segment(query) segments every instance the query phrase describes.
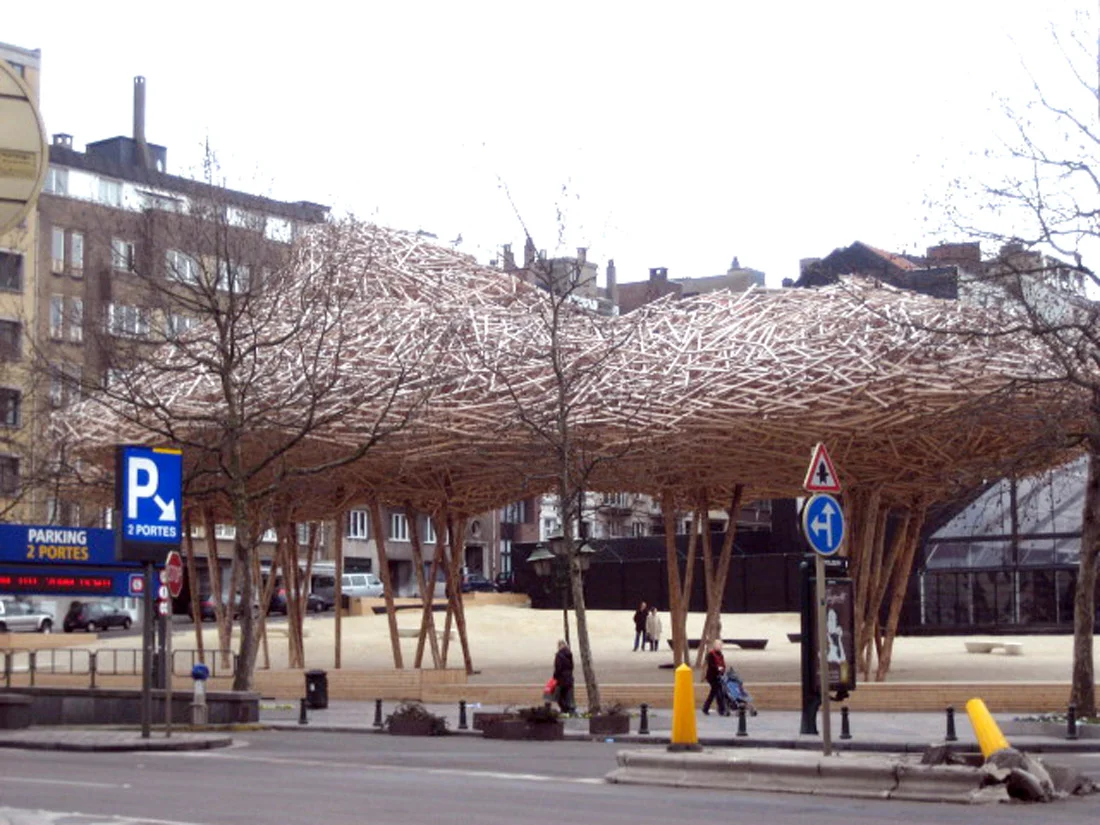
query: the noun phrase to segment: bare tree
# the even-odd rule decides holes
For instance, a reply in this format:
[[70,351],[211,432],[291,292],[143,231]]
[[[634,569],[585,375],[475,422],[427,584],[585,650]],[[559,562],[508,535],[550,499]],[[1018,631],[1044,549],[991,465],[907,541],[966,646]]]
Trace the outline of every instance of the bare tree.
[[[133,256],[94,333],[99,371],[107,378],[83,411],[85,420],[99,410],[148,440],[182,447],[185,458],[185,495],[235,527],[231,600],[239,602],[241,631],[234,689],[250,688],[259,639],[256,626],[258,540],[283,492],[294,488],[299,512],[329,514],[332,499],[320,480],[360,459],[386,435],[404,427],[416,406],[397,402],[420,356],[396,354],[385,367],[361,372],[350,365],[365,339],[384,342],[388,333],[405,335],[392,308],[366,306],[361,286],[371,266],[370,246],[359,224],[350,220],[315,226],[304,244],[273,241],[262,209],[215,184],[216,170],[211,158],[204,183],[194,185],[185,205],[159,203],[142,214],[143,254]],[[296,580],[297,552],[283,554],[284,571],[293,566]],[[294,543],[293,535],[283,535],[283,544]]]
[[1051,95],[1032,77],[1032,97],[1022,108],[1007,100],[1002,106],[1010,134],[999,147],[982,153],[992,166],[957,180],[944,206],[950,228],[977,240],[997,243],[1001,248],[996,258],[960,278],[960,296],[984,304],[1000,304],[1010,316],[1000,334],[1029,335],[1041,342],[1056,378],[1083,395],[1087,409],[1081,426],[1072,423],[1062,437],[1080,446],[1090,458],[1084,499],[1082,536],[1075,596],[1073,684],[1071,698],[1081,713],[1092,715],[1096,712],[1093,663],[1093,635],[1097,565],[1100,554],[1100,308],[1095,299],[1100,283],[1093,261],[1100,252],[1100,123],[1097,119],[1098,87],[1095,30],[1085,15],[1076,31],[1053,31],[1053,41],[1071,84]]
[[[633,440],[606,441],[606,434],[583,420],[582,408],[600,393],[600,382],[633,337],[637,325],[625,318],[611,324],[598,314],[595,272],[582,249],[577,258],[551,259],[534,253],[534,242],[527,236],[524,268],[512,270],[515,275],[539,287],[540,296],[523,321],[529,325],[529,337],[523,336],[522,352],[505,355],[505,360],[492,360],[497,355],[482,353],[484,368],[504,388],[519,424],[531,437],[546,458],[536,464],[550,469],[547,477],[539,477],[535,462],[518,469],[531,489],[550,487],[555,494],[577,628],[577,640],[590,711],[599,712],[602,703],[590,643],[580,553],[585,537],[581,532],[586,493],[592,489],[601,467],[633,450]],[[627,424],[631,410],[615,409],[620,424]],[[537,382],[541,391],[531,395],[531,381]]]

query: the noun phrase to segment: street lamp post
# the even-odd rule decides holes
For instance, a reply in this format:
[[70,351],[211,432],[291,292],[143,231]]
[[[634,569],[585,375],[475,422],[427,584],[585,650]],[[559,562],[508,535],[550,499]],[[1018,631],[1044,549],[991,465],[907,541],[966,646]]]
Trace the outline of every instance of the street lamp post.
[[[566,542],[562,536],[556,536],[549,539],[548,545],[540,543],[526,561],[532,564],[547,593],[556,588],[561,591],[563,622],[563,633],[565,642],[571,646],[568,618],[569,598],[571,583],[569,566],[570,556]],[[576,554],[579,568],[582,574],[588,570],[591,562],[591,557],[596,551],[583,541],[577,549]]]

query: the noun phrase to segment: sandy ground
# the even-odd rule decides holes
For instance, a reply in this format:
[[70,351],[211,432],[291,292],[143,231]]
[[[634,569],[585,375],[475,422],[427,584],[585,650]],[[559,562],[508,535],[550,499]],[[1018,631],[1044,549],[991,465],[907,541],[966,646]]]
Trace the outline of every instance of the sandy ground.
[[[969,637],[902,637],[895,644],[890,681],[925,682],[960,681],[1025,682],[1036,681],[1068,682],[1071,676],[1072,636],[1021,636],[1023,656],[966,653],[963,642]],[[470,681],[481,683],[520,683],[545,679],[550,670],[557,640],[562,637],[562,612],[509,606],[470,604],[466,610],[474,675]],[[790,642],[786,634],[800,630],[797,613],[773,614],[725,614],[722,622],[725,638],[768,638],[766,650],[750,652],[726,645],[727,661],[738,669],[748,682],[797,682],[799,678],[799,645]],[[658,666],[672,661],[666,641],[658,652],[632,652],[633,626],[631,611],[589,611],[588,620],[593,656],[600,679],[609,683],[667,682],[668,672]],[[392,668],[393,662],[386,616],[343,617],[343,667],[348,668]],[[334,661],[334,615],[330,613],[306,619],[307,668],[332,668]],[[269,646],[272,668],[286,667],[287,640],[273,633]],[[192,624],[177,625],[172,644],[176,650],[196,647]],[[134,647],[134,640],[102,634],[98,641],[81,642],[86,647]],[[418,628],[419,613],[414,610],[398,612],[399,628]],[[699,636],[703,622],[703,614],[689,615],[688,637]],[[406,666],[412,665],[416,639],[401,639]],[[448,665],[461,668],[461,653],[456,638],[451,645]],[[209,623],[204,628],[205,645],[216,648],[217,634]],[[571,621],[572,646],[577,649],[575,624]],[[668,615],[661,616],[667,636]]]

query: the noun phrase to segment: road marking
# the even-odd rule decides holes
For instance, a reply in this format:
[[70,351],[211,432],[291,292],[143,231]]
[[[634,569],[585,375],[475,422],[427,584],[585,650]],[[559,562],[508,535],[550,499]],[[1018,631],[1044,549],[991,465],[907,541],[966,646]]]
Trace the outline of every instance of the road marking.
[[356,769],[368,768],[401,772],[411,772],[432,775],[444,775],[532,782],[557,782],[569,784],[596,785],[607,784],[603,778],[574,777],[452,768],[437,768],[373,762],[339,762],[331,760],[306,760],[298,758],[290,758],[232,755],[208,751],[198,752],[158,752],[156,756],[179,758],[221,759],[268,764]]
[[5,779],[34,784],[53,784],[79,787],[100,788],[123,789],[128,789],[132,787],[129,783],[120,784],[114,783],[103,783],[55,779],[48,779],[37,777],[22,777],[9,775]]
[[47,825],[47,823],[59,823],[63,821],[72,825],[73,818],[80,818],[87,821],[88,825],[101,825],[106,822],[112,822],[121,825],[204,825],[197,822],[114,815],[93,814],[74,811],[68,812],[9,808],[0,806],[0,823],[33,823],[33,825]]

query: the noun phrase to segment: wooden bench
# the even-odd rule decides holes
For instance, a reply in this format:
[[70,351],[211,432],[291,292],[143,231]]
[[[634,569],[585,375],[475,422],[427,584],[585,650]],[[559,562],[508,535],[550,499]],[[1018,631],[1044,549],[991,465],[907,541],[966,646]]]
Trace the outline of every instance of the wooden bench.
[[964,642],[965,648],[968,653],[991,653],[996,649],[1002,649],[1006,655],[1014,656],[1023,655],[1023,643],[1019,641],[1009,640],[986,640],[968,640]]
[[[766,648],[769,639],[743,639],[723,638],[723,643],[727,645],[735,645],[743,649],[762,650]],[[699,647],[701,640],[697,638],[689,638],[687,642],[690,650],[695,650]],[[671,649],[673,644],[672,639],[666,639],[667,643]]]

